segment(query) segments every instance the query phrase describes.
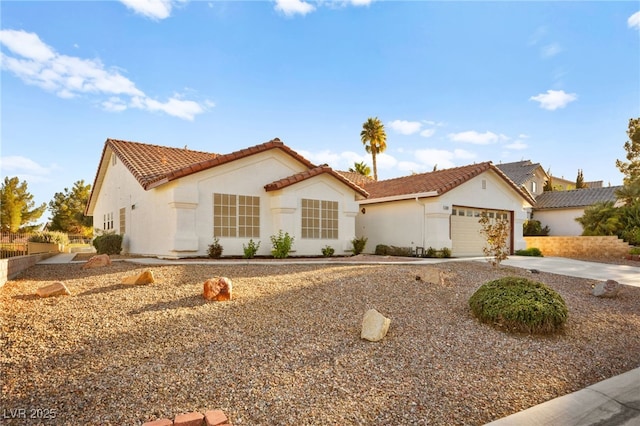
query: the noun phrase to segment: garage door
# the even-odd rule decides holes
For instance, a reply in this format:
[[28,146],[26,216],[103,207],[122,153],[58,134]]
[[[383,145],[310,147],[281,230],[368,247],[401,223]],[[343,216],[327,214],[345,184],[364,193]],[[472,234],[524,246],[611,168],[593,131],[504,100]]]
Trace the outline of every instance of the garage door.
[[[504,218],[510,221],[511,214],[501,211],[454,206],[452,209],[451,222],[452,256],[484,256],[483,249],[486,243],[485,239],[480,232],[481,228],[479,221],[482,212],[487,212],[490,219],[500,218]],[[510,244],[510,237],[507,243]]]

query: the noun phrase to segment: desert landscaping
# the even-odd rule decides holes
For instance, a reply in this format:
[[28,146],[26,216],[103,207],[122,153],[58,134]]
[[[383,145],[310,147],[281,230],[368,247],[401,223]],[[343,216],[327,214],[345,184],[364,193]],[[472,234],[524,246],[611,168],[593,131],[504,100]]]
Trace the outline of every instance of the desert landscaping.
[[[223,410],[233,425],[368,425],[379,424],[480,425],[640,366],[640,288],[625,286],[616,298],[596,298],[590,294],[595,281],[506,267],[495,269],[481,261],[461,261],[431,265],[403,264],[366,265],[341,262],[297,265],[281,263],[202,264],[149,266],[116,260],[108,267],[83,270],[81,262],[61,265],[36,265],[0,289],[2,384],[1,406],[6,410],[25,409],[51,410],[55,419],[35,419],[31,424],[134,424],[193,411]],[[511,334],[477,321],[468,309],[467,299],[484,282],[507,275],[523,276],[543,282],[561,294],[570,310],[564,333],[551,336]],[[386,337],[378,343],[359,338],[363,313],[373,308],[392,320]],[[220,275],[233,281],[233,298],[228,301],[206,301],[202,295],[204,281]],[[36,290],[57,281],[63,282],[72,295],[47,298],[36,297]],[[150,268],[156,283],[143,285],[122,284],[123,278],[141,273]],[[5,424],[23,424],[24,420],[4,417]]]

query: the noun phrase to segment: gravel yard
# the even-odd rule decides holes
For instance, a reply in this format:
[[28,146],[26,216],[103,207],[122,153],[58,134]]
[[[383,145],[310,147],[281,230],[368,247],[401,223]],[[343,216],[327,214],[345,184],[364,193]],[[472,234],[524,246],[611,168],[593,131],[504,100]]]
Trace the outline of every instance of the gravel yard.
[[[435,265],[360,265],[345,263],[307,265],[195,264],[151,267],[157,282],[146,286],[120,285],[122,277],[139,273],[149,267],[116,260],[110,267],[82,270],[82,264],[37,265],[0,289],[0,349],[2,392],[0,402],[5,424],[24,424],[24,420],[7,418],[9,410],[54,410],[55,420],[32,420],[30,424],[69,424],[133,425],[186,412],[222,409],[234,425],[480,425],[640,366],[640,288],[625,286],[616,299],[599,299],[589,295],[593,281],[507,267],[496,270],[481,262],[454,262]],[[506,275],[523,275],[548,284],[563,296],[570,310],[565,333],[552,337],[507,334],[477,322],[468,309],[467,300],[482,283]],[[385,340],[374,344],[360,339],[362,315],[372,307],[393,320]],[[201,297],[203,280],[220,275],[233,279],[233,301],[208,303]],[[43,299],[33,296],[36,289],[56,281],[63,281],[74,296]],[[445,282],[428,283],[436,267],[446,273]]]

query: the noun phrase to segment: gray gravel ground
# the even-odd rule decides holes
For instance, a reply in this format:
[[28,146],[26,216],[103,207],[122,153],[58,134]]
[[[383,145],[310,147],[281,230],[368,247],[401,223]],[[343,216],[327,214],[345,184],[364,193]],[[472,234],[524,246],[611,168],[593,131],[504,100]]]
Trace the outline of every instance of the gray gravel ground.
[[[427,282],[435,267],[424,265],[358,265],[339,263],[332,265],[214,265],[153,266],[157,284],[141,286],[120,285],[122,277],[144,271],[144,266],[115,261],[111,267],[83,271],[80,264],[35,266],[0,289],[1,424],[132,425],[185,412],[223,409],[234,425],[480,425],[640,366],[640,288],[625,287],[617,299],[598,299],[589,294],[594,281],[504,267],[496,270],[481,262],[455,262],[437,265],[448,276],[444,283]],[[562,294],[571,313],[564,334],[548,337],[506,333],[474,320],[466,301],[483,282],[507,275],[522,275],[544,282]],[[359,339],[362,315],[373,307],[392,320],[387,337],[376,344]],[[203,281],[218,274],[233,279],[234,300],[228,302],[207,302],[201,297]],[[40,299],[34,296],[36,288],[63,280],[74,296]],[[55,419],[10,419],[19,408],[36,417],[53,412]]]

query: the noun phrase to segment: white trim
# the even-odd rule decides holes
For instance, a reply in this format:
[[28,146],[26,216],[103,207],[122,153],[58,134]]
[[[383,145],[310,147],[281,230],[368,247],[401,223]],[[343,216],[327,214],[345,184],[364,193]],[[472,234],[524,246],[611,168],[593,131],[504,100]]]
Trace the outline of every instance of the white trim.
[[415,199],[421,198],[434,197],[439,196],[439,193],[436,191],[430,191],[428,192],[417,193],[409,194],[404,194],[400,195],[383,197],[374,199],[370,199],[358,200],[359,205],[368,204],[381,203],[395,201]]

